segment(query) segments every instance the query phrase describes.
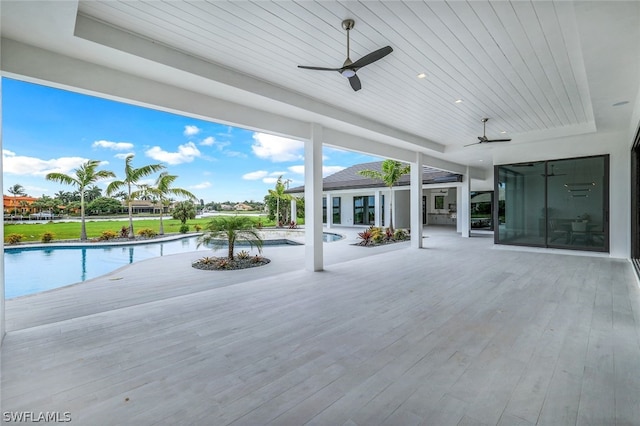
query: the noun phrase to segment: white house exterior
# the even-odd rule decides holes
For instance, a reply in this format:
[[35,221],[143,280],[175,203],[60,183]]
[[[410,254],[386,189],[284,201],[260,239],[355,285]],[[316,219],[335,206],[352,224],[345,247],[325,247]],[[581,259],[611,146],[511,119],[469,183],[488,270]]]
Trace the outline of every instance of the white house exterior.
[[[323,178],[323,223],[329,228],[335,225],[346,226],[364,226],[388,227],[392,216],[394,228],[410,228],[410,180],[408,174],[403,176],[391,190],[379,181],[363,177],[357,173],[364,169],[381,171],[382,161],[358,164]],[[460,220],[457,215],[458,195],[462,186],[462,175],[446,172],[424,166],[422,181],[422,225],[443,225],[461,227]],[[300,197],[304,195],[304,187],[294,187],[286,192]]]

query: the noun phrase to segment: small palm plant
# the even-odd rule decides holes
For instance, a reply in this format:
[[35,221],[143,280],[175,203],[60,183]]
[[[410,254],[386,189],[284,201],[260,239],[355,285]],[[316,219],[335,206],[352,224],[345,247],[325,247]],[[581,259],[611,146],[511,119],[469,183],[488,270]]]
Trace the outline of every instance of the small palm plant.
[[221,248],[226,244],[228,247],[228,259],[233,261],[235,243],[239,241],[247,241],[251,247],[257,247],[260,253],[262,252],[263,240],[259,232],[254,226],[253,222],[249,217],[243,216],[221,216],[213,219],[205,226],[206,232],[198,239],[198,246],[202,244],[212,245],[214,250]]
[[[389,189],[392,197],[392,190],[394,185],[396,185],[402,176],[410,172],[410,166],[395,160],[384,160],[381,166],[381,170],[362,170],[357,173],[363,176],[373,179],[382,181]],[[392,214],[393,210],[392,202],[390,201],[389,227],[392,232],[394,231]]]

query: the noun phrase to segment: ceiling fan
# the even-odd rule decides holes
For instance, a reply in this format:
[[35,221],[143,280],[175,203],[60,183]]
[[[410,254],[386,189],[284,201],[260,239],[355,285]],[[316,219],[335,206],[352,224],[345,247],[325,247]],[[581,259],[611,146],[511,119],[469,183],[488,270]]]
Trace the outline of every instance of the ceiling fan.
[[481,120],[483,124],[483,136],[478,136],[479,142],[474,143],[466,145],[463,146],[468,146],[485,143],[502,142],[508,142],[512,140],[510,139],[488,139],[486,136],[486,122],[490,119],[488,118],[482,118]]
[[299,68],[324,71],[337,71],[344,77],[348,79],[350,84],[354,91],[357,91],[361,89],[361,83],[356,73],[361,68],[381,59],[392,52],[393,50],[390,46],[386,46],[366,55],[353,63],[349,56],[350,50],[350,42],[349,33],[356,23],[351,19],[347,19],[342,22],[342,28],[346,30],[347,34],[347,57],[342,66],[338,68],[330,68],[298,65]]

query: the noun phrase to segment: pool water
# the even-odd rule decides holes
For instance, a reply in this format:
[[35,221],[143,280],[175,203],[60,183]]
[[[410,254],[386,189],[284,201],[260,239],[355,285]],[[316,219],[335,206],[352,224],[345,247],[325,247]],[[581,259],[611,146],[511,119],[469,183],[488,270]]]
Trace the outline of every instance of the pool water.
[[[40,292],[91,279],[108,273],[128,264],[155,257],[194,251],[211,251],[211,248],[203,245],[197,248],[197,237],[189,237],[177,240],[130,245],[105,246],[67,247],[62,246],[41,248],[31,247],[6,247],[4,257],[5,279],[5,298],[7,299]],[[342,239],[341,235],[325,233],[323,239],[328,242]],[[287,244],[286,240],[280,240],[279,244]],[[236,245],[242,247],[242,243]]]

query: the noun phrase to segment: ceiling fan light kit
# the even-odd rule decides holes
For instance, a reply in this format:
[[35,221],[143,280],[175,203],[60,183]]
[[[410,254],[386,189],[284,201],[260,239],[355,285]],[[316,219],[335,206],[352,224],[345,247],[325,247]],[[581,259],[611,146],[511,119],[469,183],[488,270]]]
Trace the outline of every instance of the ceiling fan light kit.
[[324,71],[337,71],[344,77],[348,79],[351,86],[354,91],[357,91],[361,89],[361,83],[359,78],[356,73],[361,68],[381,59],[391,53],[394,50],[389,46],[384,47],[366,55],[353,63],[350,57],[350,30],[354,28],[355,24],[354,20],[350,19],[346,19],[342,21],[342,27],[347,33],[347,56],[341,68],[332,68],[309,66],[298,65],[299,68],[306,69]]

